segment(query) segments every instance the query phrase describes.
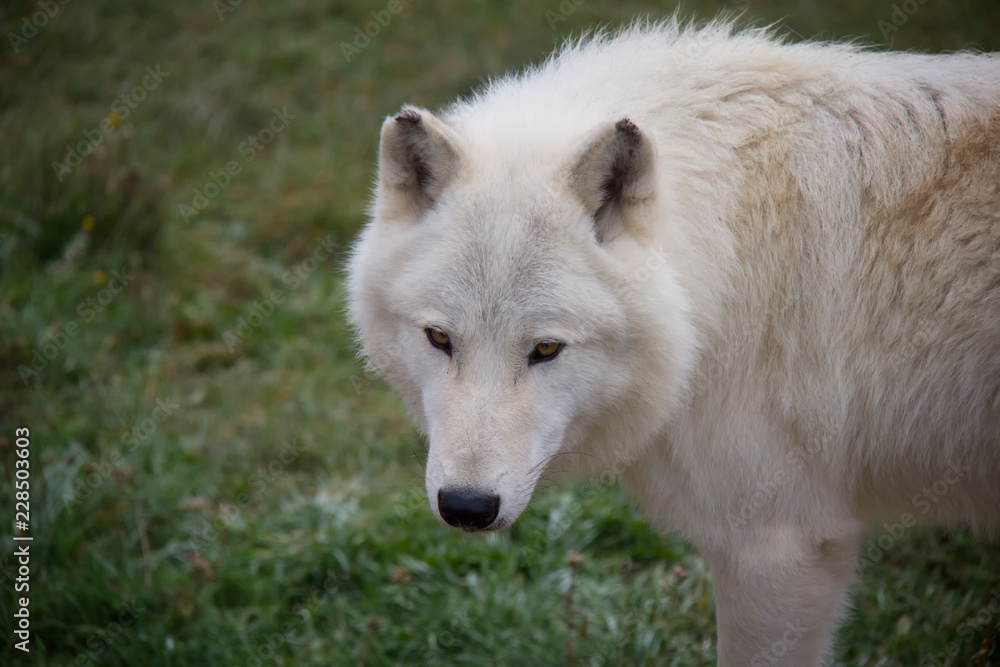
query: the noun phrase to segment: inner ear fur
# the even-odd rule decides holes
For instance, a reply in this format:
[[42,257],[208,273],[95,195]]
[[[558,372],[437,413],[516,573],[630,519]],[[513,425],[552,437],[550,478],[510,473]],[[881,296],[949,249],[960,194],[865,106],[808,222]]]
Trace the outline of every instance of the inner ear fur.
[[570,185],[593,218],[595,235],[599,243],[609,241],[625,231],[641,206],[655,196],[655,169],[654,148],[648,137],[628,117],[599,128],[583,140],[581,147],[576,153],[570,175]]
[[457,171],[459,160],[456,140],[451,131],[428,111],[411,107],[406,107],[397,114],[386,119],[381,130],[379,157],[379,186],[378,197],[391,206],[404,208],[413,214],[418,214],[433,205],[447,183]]

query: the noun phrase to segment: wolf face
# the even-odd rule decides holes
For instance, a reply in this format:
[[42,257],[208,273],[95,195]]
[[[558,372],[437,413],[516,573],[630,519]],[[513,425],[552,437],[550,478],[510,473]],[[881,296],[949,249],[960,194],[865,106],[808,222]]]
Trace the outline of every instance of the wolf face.
[[[470,531],[500,529],[511,524],[526,507],[538,479],[547,473],[625,468],[630,452],[662,426],[678,396],[690,353],[684,301],[666,259],[644,247],[644,220],[656,204],[652,146],[630,121],[611,122],[582,138],[563,155],[525,170],[511,160],[480,161],[458,129],[424,111],[407,109],[383,124],[379,176],[372,217],[357,246],[350,265],[350,312],[369,362],[401,393],[414,420],[430,439],[425,485],[433,512],[447,524]],[[634,344],[651,323],[674,335],[659,351]],[[643,282],[634,277],[636,261],[654,265]],[[607,433],[630,434],[629,442],[607,442]]]

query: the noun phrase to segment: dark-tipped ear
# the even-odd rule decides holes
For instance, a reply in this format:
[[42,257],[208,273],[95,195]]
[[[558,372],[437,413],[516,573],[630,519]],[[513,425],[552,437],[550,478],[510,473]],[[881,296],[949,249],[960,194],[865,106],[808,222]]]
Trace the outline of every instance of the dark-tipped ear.
[[595,233],[599,242],[611,240],[625,229],[636,210],[655,195],[655,162],[653,144],[630,119],[624,118],[616,123],[601,127],[584,140],[581,149],[577,152],[571,174],[571,185],[594,219]]
[[458,154],[449,130],[429,112],[406,106],[399,114],[387,119],[382,126],[379,159],[379,197],[388,199],[387,204],[404,207],[411,213],[418,213],[431,206],[457,168]]

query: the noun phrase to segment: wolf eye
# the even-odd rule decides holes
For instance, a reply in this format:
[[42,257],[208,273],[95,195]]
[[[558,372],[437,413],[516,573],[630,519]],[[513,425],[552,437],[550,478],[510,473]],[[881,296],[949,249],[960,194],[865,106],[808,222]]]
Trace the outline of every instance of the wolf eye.
[[450,337],[443,331],[429,326],[425,331],[428,339],[433,346],[445,352],[450,356],[452,351]]
[[529,365],[550,360],[556,357],[562,349],[563,345],[556,341],[544,341],[535,346],[529,357]]

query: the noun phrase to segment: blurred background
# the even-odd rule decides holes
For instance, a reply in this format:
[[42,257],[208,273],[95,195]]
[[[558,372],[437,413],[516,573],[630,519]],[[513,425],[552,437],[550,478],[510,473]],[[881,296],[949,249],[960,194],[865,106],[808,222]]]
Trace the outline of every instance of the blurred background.
[[[619,25],[637,16],[664,17],[676,4],[587,0],[309,2],[4,0],[0,16],[0,324],[0,663],[40,665],[712,665],[716,659],[711,583],[700,558],[677,537],[656,535],[609,480],[549,486],[538,492],[527,514],[503,535],[470,538],[437,524],[429,511],[422,484],[424,444],[405,420],[397,400],[358,363],[344,319],[343,259],[364,218],[381,120],[407,103],[436,108],[493,77],[539,60],[565,39],[595,25]],[[872,532],[853,615],[839,635],[838,665],[999,665],[1000,548],[962,531]],[[788,1],[686,2],[680,16],[703,21],[722,11],[742,12],[741,24],[772,24],[792,40],[852,38],[884,48],[937,52],[1000,49],[1000,4],[992,0]],[[30,654],[14,649],[14,530],[15,428],[30,428]]]

